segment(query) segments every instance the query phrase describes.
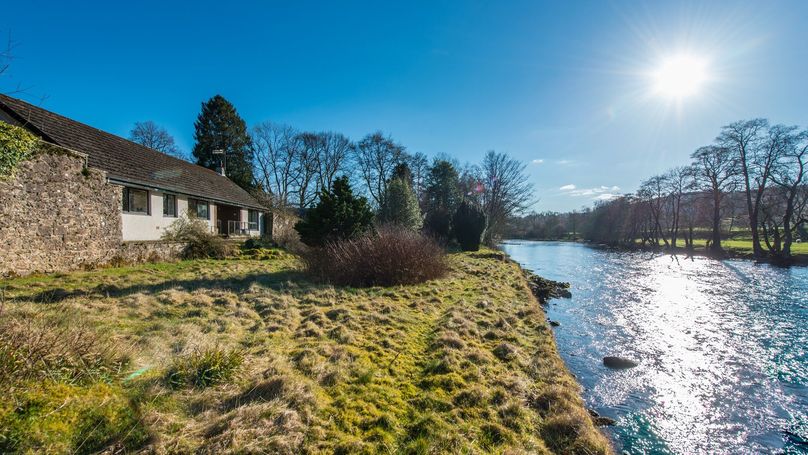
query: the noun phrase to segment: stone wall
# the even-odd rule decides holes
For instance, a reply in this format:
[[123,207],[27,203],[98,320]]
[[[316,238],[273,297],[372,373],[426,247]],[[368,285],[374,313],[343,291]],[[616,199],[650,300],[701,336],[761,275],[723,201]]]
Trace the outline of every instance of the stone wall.
[[23,275],[35,272],[56,272],[109,263],[118,253],[121,246],[121,216],[120,211],[121,187],[107,184],[104,172],[85,168],[85,155],[43,143],[33,157],[19,164],[13,177],[0,178],[0,275]]
[[162,262],[175,260],[180,257],[186,245],[185,243],[181,242],[149,241],[128,241],[122,243],[119,250],[118,255],[113,262],[120,262],[125,264],[147,262]]

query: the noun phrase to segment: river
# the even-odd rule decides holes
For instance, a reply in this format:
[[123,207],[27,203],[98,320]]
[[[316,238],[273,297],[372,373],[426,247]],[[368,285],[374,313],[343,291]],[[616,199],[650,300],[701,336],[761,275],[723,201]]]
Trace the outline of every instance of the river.
[[[617,420],[616,426],[605,428],[618,450],[633,454],[808,453],[808,268],[779,268],[743,260],[718,261],[699,257],[689,259],[651,253],[610,251],[573,243],[555,242],[506,241],[502,248],[524,267],[544,277],[571,283],[572,299],[552,300],[546,311],[548,318],[561,324],[553,329],[561,355],[583,388],[583,395],[588,407]],[[603,356],[618,355],[639,361],[640,366],[625,370],[611,370],[602,365]]]

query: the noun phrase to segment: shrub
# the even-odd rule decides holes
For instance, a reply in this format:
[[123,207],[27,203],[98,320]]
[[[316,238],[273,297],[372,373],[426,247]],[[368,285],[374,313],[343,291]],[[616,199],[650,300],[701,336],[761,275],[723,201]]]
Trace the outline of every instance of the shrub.
[[196,352],[187,356],[177,359],[166,374],[166,381],[172,388],[178,388],[191,386],[202,388],[228,381],[235,376],[244,359],[243,354],[239,351],[227,351],[214,348]]
[[373,216],[366,197],[355,197],[346,176],[335,179],[331,191],[325,190],[321,191],[318,204],[307,212],[304,218],[295,225],[295,229],[300,235],[302,242],[310,246],[321,246],[329,242],[355,238],[368,230],[371,226]]
[[203,220],[191,218],[184,215],[172,223],[161,236],[163,240],[187,243],[183,253],[184,259],[202,259],[206,258],[223,259],[234,254],[234,248],[223,239],[212,232],[207,222]]
[[459,206],[453,217],[452,226],[453,235],[460,245],[463,251],[478,251],[486,228],[486,216],[482,209],[477,205],[469,201],[463,201]]
[[444,252],[434,240],[399,226],[382,226],[375,232],[368,233],[356,239],[332,242],[321,248],[313,249],[302,256],[308,272],[317,279],[339,285],[364,286],[386,286],[404,284],[413,284],[441,277],[447,270]]
[[387,187],[378,215],[379,221],[386,224],[395,224],[411,230],[417,230],[421,228],[423,222],[417,198],[409,183],[403,178],[395,178],[390,181]]
[[39,140],[39,139],[24,129],[4,122],[0,122],[0,177],[12,176],[19,162],[29,158]]

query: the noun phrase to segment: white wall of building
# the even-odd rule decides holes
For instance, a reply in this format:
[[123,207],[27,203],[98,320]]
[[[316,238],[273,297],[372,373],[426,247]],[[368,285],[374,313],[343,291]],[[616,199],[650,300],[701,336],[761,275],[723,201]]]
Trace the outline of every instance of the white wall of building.
[[[160,240],[166,228],[170,225],[180,216],[187,213],[188,207],[188,197],[183,195],[176,195],[177,203],[177,217],[167,216],[163,216],[163,192],[150,190],[149,192],[150,206],[150,214],[132,213],[122,213],[122,237],[124,241]],[[212,230],[215,228],[216,211],[216,207],[214,203],[210,203],[210,219],[206,221]]]
[[[165,192],[149,190],[150,209],[149,214],[122,212],[122,237],[124,241],[147,241],[160,240],[166,229],[179,217],[187,213],[188,209],[188,196],[177,194],[177,217],[163,215],[163,199]],[[216,232],[217,205],[209,201],[209,212],[210,216],[207,222],[212,232]],[[263,214],[259,214],[259,228],[249,230],[248,236],[260,236],[261,230],[264,219]],[[241,220],[245,222],[249,220],[248,209],[241,208]]]

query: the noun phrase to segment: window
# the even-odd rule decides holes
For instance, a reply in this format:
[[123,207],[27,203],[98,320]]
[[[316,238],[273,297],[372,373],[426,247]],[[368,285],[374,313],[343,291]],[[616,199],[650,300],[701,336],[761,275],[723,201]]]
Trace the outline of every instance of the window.
[[207,201],[203,201],[195,199],[189,199],[189,216],[193,218],[206,219],[206,220],[210,219],[209,208],[209,204]]
[[122,205],[123,212],[130,213],[134,213],[149,214],[149,195],[148,191],[144,190],[125,187],[123,190],[123,196]]
[[163,215],[167,217],[177,217],[177,203],[175,195],[167,194],[163,194]]
[[259,228],[259,212],[255,210],[249,210],[248,213],[248,223],[249,221],[248,229],[251,230],[258,230]]

